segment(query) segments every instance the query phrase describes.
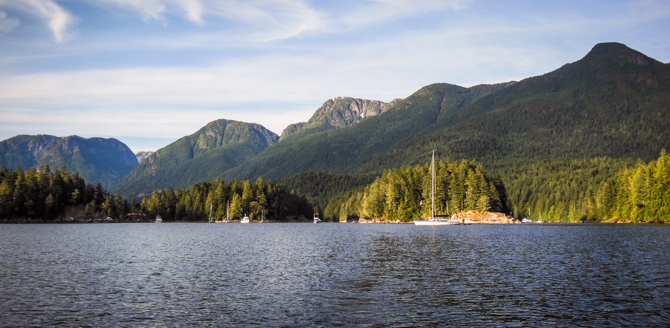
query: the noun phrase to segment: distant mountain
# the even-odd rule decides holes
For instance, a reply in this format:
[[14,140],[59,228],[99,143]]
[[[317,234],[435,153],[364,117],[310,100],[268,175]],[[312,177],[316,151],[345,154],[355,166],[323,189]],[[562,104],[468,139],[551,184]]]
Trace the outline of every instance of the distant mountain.
[[[341,115],[332,115],[330,108],[339,108],[329,104],[332,100],[325,103],[305,126],[282,139],[243,165],[227,171],[223,174],[223,179],[254,179],[259,176],[271,179],[278,179],[301,172],[312,170],[320,170],[342,174],[354,172],[361,173],[370,173],[381,172],[381,168],[365,171],[360,170],[361,166],[369,162],[378,155],[387,153],[413,137],[423,133],[441,118],[453,117],[477,99],[506,87],[512,83],[481,86],[466,88],[448,84],[434,84],[421,89],[406,99],[399,99],[387,104],[379,103],[379,110],[373,111],[363,120],[357,120],[360,114],[347,116],[352,119],[351,124],[340,124],[341,128],[334,129],[333,121],[337,122]],[[352,98],[337,98],[343,100]]]
[[151,151],[140,151],[135,154],[137,159],[140,164],[149,156],[154,152]]
[[118,190],[125,194],[136,192],[140,194],[147,193],[164,188],[182,188],[189,187],[195,183],[219,177],[222,172],[246,162],[278,140],[278,136],[260,125],[228,120],[217,120],[210,123],[193,134],[182,138],[150,155],[134,170],[111,189]]
[[299,132],[300,137],[320,132],[337,129],[353,125],[367,118],[375,116],[387,110],[388,104],[380,101],[359,99],[360,98],[342,97],[337,97],[328,100],[315,112],[308,122],[297,123],[289,126],[282,133],[281,139],[285,139],[288,136]]
[[670,64],[664,64],[618,43],[597,44],[584,58],[541,76],[529,78],[478,100],[452,118],[440,121],[431,128],[432,132],[409,141],[388,154],[382,156],[369,169],[381,163],[396,165],[409,162],[433,148],[445,156],[460,158],[475,158],[500,165],[520,159],[587,158],[606,156],[616,158],[638,158],[649,160],[656,158],[662,149],[670,147]]
[[[388,104],[384,112],[351,126],[315,133],[298,139],[287,145],[277,143],[243,165],[225,172],[223,178],[254,178],[261,175],[270,179],[286,178],[293,186],[310,185],[300,180],[314,175],[301,172],[320,171],[321,183],[337,186],[342,174],[358,176],[380,174],[383,169],[425,163],[434,148],[441,158],[462,159],[476,159],[493,171],[508,172],[514,168],[561,159],[592,158],[606,156],[627,162],[632,159],[654,160],[663,148],[670,149],[670,64],[665,64],[618,43],[597,44],[584,58],[543,75],[497,85],[482,85],[469,88],[446,84],[434,84],[422,88],[407,98]],[[523,188],[520,174],[503,177],[509,186]],[[296,187],[296,191],[311,198],[321,197],[316,193]],[[356,187],[357,183],[353,180],[338,188],[343,191]],[[522,203],[522,196],[516,195],[515,202]]]
[[63,165],[72,172],[76,172],[89,183],[100,183],[104,186],[108,186],[117,182],[138,165],[136,157],[126,145],[115,139],[91,138],[87,139],[76,136],[58,137],[47,135],[20,135],[0,142],[0,166],[15,169],[19,167],[24,169],[33,168],[41,168],[47,164],[51,167],[60,169]]

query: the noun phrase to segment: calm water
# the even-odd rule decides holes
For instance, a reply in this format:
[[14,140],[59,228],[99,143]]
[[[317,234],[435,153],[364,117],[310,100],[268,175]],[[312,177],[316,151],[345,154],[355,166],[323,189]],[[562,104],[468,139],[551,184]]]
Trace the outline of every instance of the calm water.
[[590,225],[477,225],[442,227],[418,227],[411,225],[309,224],[84,224],[76,225],[0,225],[0,326],[411,326],[453,325],[458,326],[670,326],[670,226]]

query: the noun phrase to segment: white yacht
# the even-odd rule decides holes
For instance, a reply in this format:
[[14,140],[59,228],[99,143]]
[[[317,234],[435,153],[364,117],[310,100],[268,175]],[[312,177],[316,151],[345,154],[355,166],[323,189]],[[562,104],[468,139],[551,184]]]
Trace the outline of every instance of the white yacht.
[[318,213],[315,213],[314,216],[313,223],[315,224],[319,224],[317,223],[321,222],[323,221],[319,218]]
[[458,225],[462,223],[458,220],[455,220],[443,218],[435,218],[435,203],[434,198],[436,186],[435,163],[435,153],[433,149],[431,165],[431,188],[432,186],[431,195],[432,204],[431,213],[431,217],[426,219],[420,219],[412,221],[416,225]]
[[160,215],[157,215],[155,221],[155,223],[162,223],[162,219]]
[[240,223],[250,223],[250,218],[246,215],[241,219]]

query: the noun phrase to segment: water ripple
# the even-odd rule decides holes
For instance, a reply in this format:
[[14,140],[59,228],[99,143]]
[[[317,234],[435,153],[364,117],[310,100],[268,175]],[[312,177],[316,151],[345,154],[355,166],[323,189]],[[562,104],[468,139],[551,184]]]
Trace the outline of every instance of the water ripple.
[[0,326],[251,326],[406,327],[447,325],[462,326],[545,327],[669,326],[670,320],[670,258],[666,251],[670,245],[670,227],[647,225],[548,225],[417,227],[408,225],[299,224],[113,224],[105,225],[2,225],[0,231]]

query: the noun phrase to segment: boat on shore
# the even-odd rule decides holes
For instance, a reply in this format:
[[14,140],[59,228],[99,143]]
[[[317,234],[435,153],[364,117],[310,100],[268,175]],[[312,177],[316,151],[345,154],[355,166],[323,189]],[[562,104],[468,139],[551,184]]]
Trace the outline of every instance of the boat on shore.
[[524,218],[520,221],[523,223],[533,223],[533,221],[527,218]]
[[435,153],[433,149],[431,165],[431,201],[432,205],[431,210],[431,217],[426,219],[419,219],[412,221],[416,225],[428,226],[445,225],[459,225],[462,223],[458,220],[443,218],[435,218],[435,203],[434,199],[436,186],[435,163]]

